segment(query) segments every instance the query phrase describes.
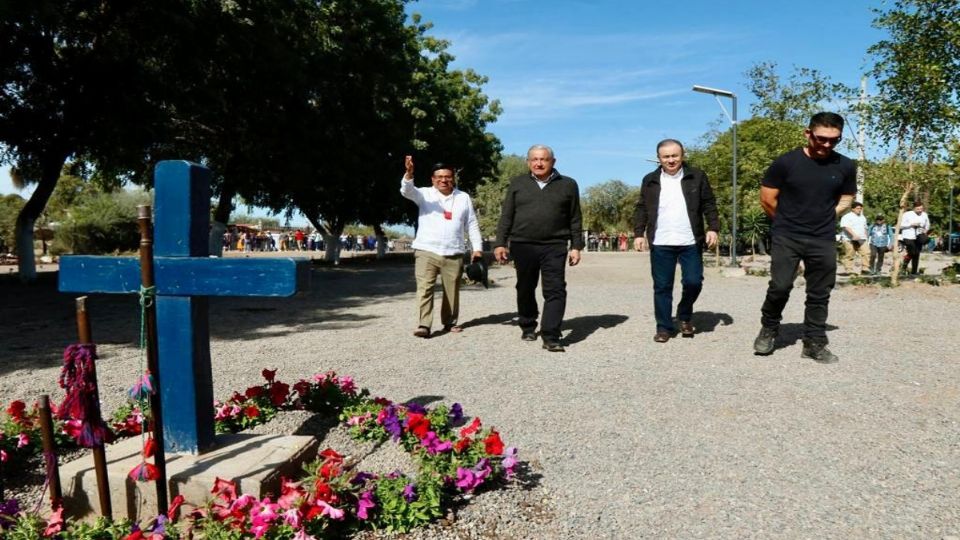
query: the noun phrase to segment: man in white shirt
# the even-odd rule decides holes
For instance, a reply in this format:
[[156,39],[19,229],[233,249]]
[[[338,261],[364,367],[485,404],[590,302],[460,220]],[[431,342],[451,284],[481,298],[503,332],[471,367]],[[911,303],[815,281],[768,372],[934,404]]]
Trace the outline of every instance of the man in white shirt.
[[412,156],[405,156],[405,174],[401,182],[401,194],[418,205],[419,211],[417,234],[412,246],[415,251],[415,268],[419,309],[419,326],[414,332],[415,337],[430,338],[433,319],[434,287],[439,273],[443,291],[441,310],[441,321],[444,331],[459,333],[463,328],[458,324],[460,279],[463,271],[464,235],[468,233],[473,250],[471,260],[482,258],[481,246],[482,240],[477,218],[470,196],[456,188],[453,168],[440,162],[432,167],[432,188],[417,188],[414,184],[414,164]]
[[866,218],[863,214],[863,204],[856,200],[852,205],[851,210],[842,217],[840,222],[843,251],[842,263],[846,274],[854,273],[854,255],[859,253],[861,269],[861,275],[867,268],[867,262],[870,256]]
[[[693,338],[696,330],[692,323],[693,306],[702,289],[703,277],[702,252],[705,247],[712,248],[717,241],[720,224],[714,195],[705,173],[684,163],[683,145],[675,139],[665,139],[656,146],[660,167],[644,177],[634,217],[635,231],[634,247],[639,252],[649,243],[651,247],[650,261],[654,287],[654,309],[657,329],[653,339],[658,343],[665,343],[676,334],[671,314],[675,274],[677,265],[681,268],[682,296],[676,310],[682,337]],[[708,229],[704,229],[704,218]]]
[[924,212],[924,206],[922,201],[918,200],[914,202],[912,211],[908,211],[903,214],[899,227],[902,240],[906,248],[911,266],[910,273],[914,275],[918,274],[920,254],[922,250],[927,242],[927,233],[930,227],[930,223],[928,215]]

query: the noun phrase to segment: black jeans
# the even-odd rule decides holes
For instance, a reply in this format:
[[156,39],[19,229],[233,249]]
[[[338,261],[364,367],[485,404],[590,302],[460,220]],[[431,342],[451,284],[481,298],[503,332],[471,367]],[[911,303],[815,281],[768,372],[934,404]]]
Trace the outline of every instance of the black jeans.
[[886,247],[879,247],[872,244],[870,246],[870,259],[869,263],[870,271],[876,274],[880,274],[883,264],[885,253],[890,250]]
[[541,274],[543,279],[542,290],[544,301],[541,325],[541,337],[546,341],[558,341],[561,336],[561,326],[565,310],[566,298],[565,272],[567,255],[567,244],[542,244],[511,242],[510,251],[515,263],[517,278],[516,284],[519,325],[523,330],[535,331],[539,313],[535,293]]
[[917,274],[922,246],[914,239],[903,239],[902,241],[905,246],[908,256],[909,254],[911,268],[910,273],[913,274]]
[[788,300],[799,263],[803,261],[806,286],[806,298],[804,318],[804,339],[826,343],[826,324],[830,294],[836,282],[837,259],[835,242],[831,240],[809,239],[774,236],[772,240],[771,259],[771,275],[765,300],[761,309],[761,323],[766,328],[778,328],[782,318],[782,312]]

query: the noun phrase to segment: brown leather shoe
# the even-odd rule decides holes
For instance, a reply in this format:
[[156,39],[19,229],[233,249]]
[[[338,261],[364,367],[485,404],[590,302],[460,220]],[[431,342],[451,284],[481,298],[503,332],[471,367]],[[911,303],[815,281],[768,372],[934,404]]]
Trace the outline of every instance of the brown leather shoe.
[[431,333],[429,328],[425,326],[419,326],[413,333],[414,337],[425,338],[429,338]]
[[664,331],[658,331],[653,338],[655,342],[660,343],[666,343],[671,337],[671,333]]
[[693,338],[696,330],[692,323],[688,321],[680,321],[679,324],[682,337],[687,338]]

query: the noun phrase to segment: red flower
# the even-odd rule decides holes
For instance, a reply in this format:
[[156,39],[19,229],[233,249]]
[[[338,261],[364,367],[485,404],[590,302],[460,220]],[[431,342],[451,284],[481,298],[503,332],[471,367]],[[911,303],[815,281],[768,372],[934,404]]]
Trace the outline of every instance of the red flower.
[[234,393],[228,401],[231,401],[236,403],[240,403],[246,400],[246,397],[238,392],[234,392]]
[[498,432],[492,429],[490,435],[484,439],[485,449],[486,454],[493,456],[499,456],[503,454],[504,447]]
[[266,391],[263,386],[254,386],[247,389],[246,388],[245,395],[248,398],[253,399],[263,395]]
[[171,499],[169,506],[167,514],[168,519],[172,520],[175,519],[178,510],[185,500],[183,495],[177,495],[172,501]]
[[470,425],[460,430],[460,437],[467,437],[473,434],[480,428],[481,424],[479,417],[476,417]]
[[6,410],[6,413],[15,420],[19,422],[23,420],[26,409],[26,406],[24,402],[20,400],[16,400],[11,402],[9,406]]
[[308,381],[300,380],[299,382],[295,383],[293,387],[297,394],[301,396],[305,395],[310,391],[311,385]]
[[153,437],[148,437],[144,445],[143,452],[143,456],[146,458],[152,457],[155,453],[156,448],[156,444]]
[[275,383],[271,385],[269,392],[272,404],[278,407],[282,406],[286,401],[289,390],[289,385],[284,383]]
[[430,423],[423,414],[415,413],[409,413],[407,417],[407,428],[409,432],[411,432],[417,436],[417,438],[422,439],[430,429]]
[[260,416],[260,410],[255,406],[248,406],[243,409],[244,415],[248,418],[256,418]]
[[276,369],[272,370],[271,370],[266,369],[262,370],[262,376],[269,382],[273,382],[277,371]]
[[214,486],[211,490],[211,493],[231,504],[237,497],[236,486],[235,482],[217,477]]
[[124,540],[141,540],[145,537],[144,536],[142,531],[138,529],[134,531],[125,537],[124,536]]
[[47,522],[47,525],[44,531],[43,535],[48,537],[60,533],[63,529],[64,522],[63,513],[64,509],[60,505],[51,515]]
[[315,500],[319,500],[333,504],[338,501],[337,495],[327,483],[320,479],[318,479],[315,485]]
[[468,447],[472,444],[473,440],[467,437],[457,441],[454,445],[454,448],[457,453],[461,453]]

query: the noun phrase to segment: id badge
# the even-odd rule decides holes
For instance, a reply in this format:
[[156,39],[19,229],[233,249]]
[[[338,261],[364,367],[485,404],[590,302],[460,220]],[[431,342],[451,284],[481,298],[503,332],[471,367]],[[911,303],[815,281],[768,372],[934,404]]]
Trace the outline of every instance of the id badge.
[[452,211],[446,211],[445,209],[444,214],[444,219],[448,220],[452,220]]

